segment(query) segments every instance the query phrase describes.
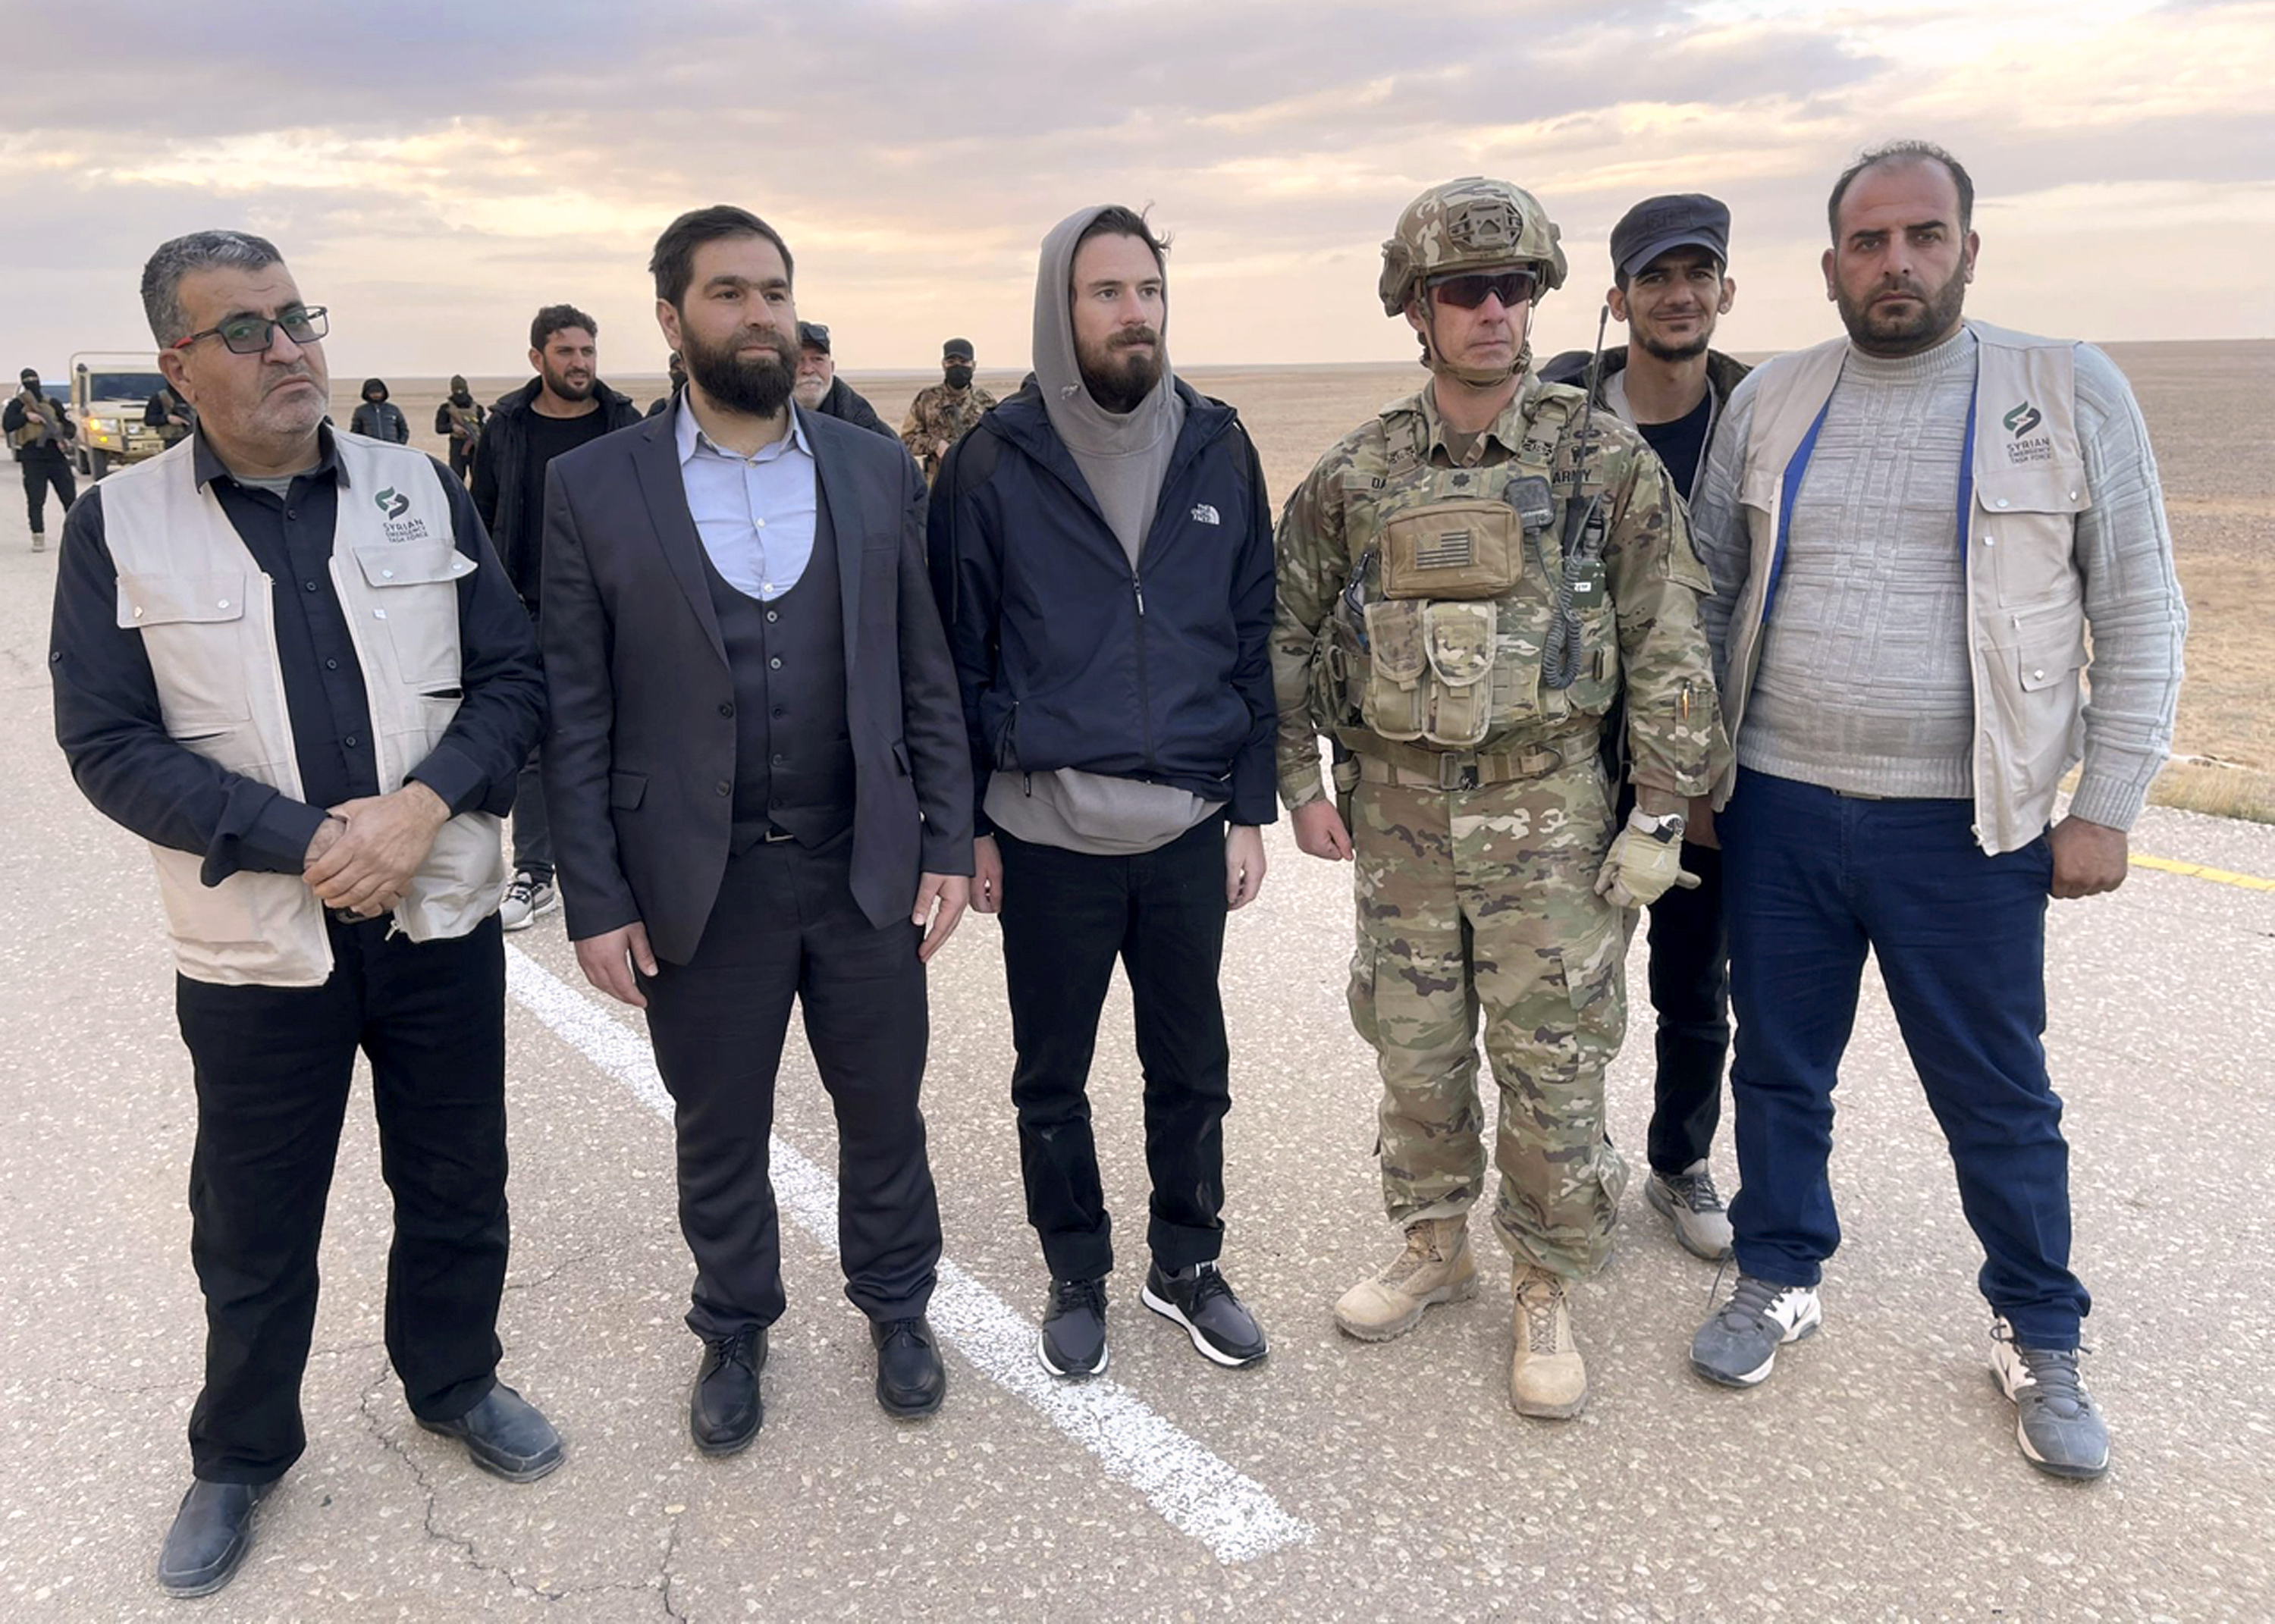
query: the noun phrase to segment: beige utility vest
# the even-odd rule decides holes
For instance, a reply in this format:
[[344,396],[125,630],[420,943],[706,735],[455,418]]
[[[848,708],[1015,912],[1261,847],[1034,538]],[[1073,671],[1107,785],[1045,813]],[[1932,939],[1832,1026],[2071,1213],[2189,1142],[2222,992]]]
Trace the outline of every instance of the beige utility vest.
[[[1979,348],[1953,540],[1964,555],[1974,721],[1973,771],[1976,841],[1990,856],[2019,849],[2038,837],[2050,820],[2060,777],[2082,757],[2082,670],[2087,661],[2082,577],[2075,554],[2075,517],[2091,502],[2076,425],[2074,344],[1966,322]],[[1845,337],[1763,364],[1751,376],[1752,412],[1737,493],[1749,530],[1750,569],[1730,621],[1722,702],[1731,739],[1738,739],[1773,603],[1793,502],[1849,346]],[[1714,797],[1717,808],[1726,804],[1736,780],[1735,764]]]
[[[104,530],[117,576],[117,624],[140,631],[169,735],[185,748],[296,799],[304,797],[275,633],[272,582],[241,540],[213,494],[196,486],[192,441],[109,477],[102,486]],[[343,476],[329,572],[365,682],[380,785],[396,789],[442,736],[458,707],[461,663],[457,581],[478,567],[457,549],[447,499],[425,454],[337,431],[332,440]],[[200,882],[201,856],[153,844],[163,903],[182,974],[202,982],[292,986],[321,985],[334,963],[321,903],[298,875],[238,871],[213,888]],[[463,936],[495,909],[506,874],[498,818],[471,812],[449,820],[394,914],[394,925],[415,941]]]

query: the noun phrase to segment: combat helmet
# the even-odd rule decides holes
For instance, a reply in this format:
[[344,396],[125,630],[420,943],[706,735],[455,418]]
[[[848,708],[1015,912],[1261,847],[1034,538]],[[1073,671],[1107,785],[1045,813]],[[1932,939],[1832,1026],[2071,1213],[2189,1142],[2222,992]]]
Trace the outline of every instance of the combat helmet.
[[1403,209],[1392,237],[1384,242],[1379,291],[1387,315],[1402,314],[1422,279],[1450,272],[1515,265],[1533,266],[1544,291],[1561,285],[1568,270],[1558,229],[1532,194],[1507,182],[1470,176],[1426,189]]

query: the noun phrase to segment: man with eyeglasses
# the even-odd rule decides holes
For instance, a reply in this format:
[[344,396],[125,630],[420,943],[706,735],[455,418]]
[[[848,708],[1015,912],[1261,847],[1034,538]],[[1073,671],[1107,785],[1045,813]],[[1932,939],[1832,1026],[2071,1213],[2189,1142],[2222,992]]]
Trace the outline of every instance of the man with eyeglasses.
[[[1624,1033],[1623,963],[1631,911],[1678,884],[1685,804],[1710,785],[1727,758],[1697,606],[1709,586],[1667,473],[1633,429],[1530,369],[1533,302],[1567,275],[1557,229],[1531,194],[1506,183],[1470,177],[1429,189],[1408,206],[1384,249],[1379,296],[1417,333],[1431,382],[1344,437],[1299,487],[1281,519],[1273,665],[1279,709],[1278,784],[1305,853],[1357,863],[1359,920],[1349,1002],[1383,1081],[1378,1140],[1386,1204],[1404,1248],[1334,1305],[1339,1327],[1359,1341],[1385,1341],[1413,1329],[1427,1307],[1474,1295],[1467,1212],[1483,1192],[1485,1164],[1476,1046],[1478,1018],[1500,1093],[1494,1227],[1515,1258],[1509,1402],[1523,1416],[1556,1419],[1579,1414],[1589,1391],[1568,1307],[1570,1287],[1606,1261],[1627,1168],[1605,1134],[1604,1073]],[[1622,701],[1638,807],[1616,830],[1599,736]],[[1319,735],[1335,742],[1334,798],[1319,781]]]
[[111,477],[73,509],[64,526],[50,654],[58,742],[96,809],[149,842],[177,959],[177,1016],[194,1067],[197,1132],[190,1176],[191,1250],[207,1305],[205,1383],[189,1418],[193,1475],[157,1565],[160,1584],[174,1596],[206,1595],[228,1582],[250,1547],[253,1510],[305,1449],[299,1393],[316,1306],[318,1243],[356,1055],[367,1055],[396,1224],[386,1289],[386,1344],[418,1425],[460,1440],[478,1465],[516,1482],[542,1477],[562,1460],[562,1441],[540,1413],[498,1381],[496,1321],[507,1258],[501,815],[542,721],[545,696],[533,633],[462,485],[431,457],[329,428],[324,310],[306,306],[273,244],[223,230],[170,240],[147,263],[141,293],[167,382],[197,413],[188,439]]

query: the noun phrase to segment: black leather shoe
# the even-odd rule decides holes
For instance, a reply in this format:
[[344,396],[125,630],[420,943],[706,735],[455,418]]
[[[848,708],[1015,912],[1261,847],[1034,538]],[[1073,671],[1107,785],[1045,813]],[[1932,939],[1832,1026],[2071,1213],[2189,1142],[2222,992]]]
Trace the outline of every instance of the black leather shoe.
[[564,1454],[563,1440],[544,1416],[509,1387],[498,1383],[473,1409],[452,1421],[435,1422],[419,1418],[419,1424],[427,1431],[463,1440],[472,1461],[484,1469],[511,1482],[531,1482],[547,1476],[561,1463]]
[[715,1456],[732,1454],[748,1446],[760,1429],[764,1414],[759,1379],[767,1361],[767,1330],[755,1326],[729,1338],[705,1340],[703,1355],[690,1394],[690,1424],[692,1439],[700,1453]]
[[878,1353],[877,1400],[886,1412],[897,1418],[918,1418],[935,1413],[946,1395],[946,1373],[927,1319],[918,1318],[872,1323],[872,1338]]
[[229,1582],[252,1548],[253,1509],[274,1486],[274,1482],[252,1484],[199,1481],[194,1482],[181,1503],[164,1543],[155,1575],[169,1595],[182,1598],[203,1597],[219,1590]]

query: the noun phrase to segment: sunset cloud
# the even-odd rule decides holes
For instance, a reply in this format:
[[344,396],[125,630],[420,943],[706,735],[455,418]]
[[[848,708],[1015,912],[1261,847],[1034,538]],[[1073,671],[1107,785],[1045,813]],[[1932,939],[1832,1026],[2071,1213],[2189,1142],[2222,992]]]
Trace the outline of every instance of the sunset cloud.
[[1985,253],[1973,305],[1998,321],[2104,339],[2233,336],[2270,330],[2252,288],[2275,257],[2275,125],[2263,110],[2275,68],[2275,4],[1932,5],[1890,15],[1766,0],[1575,6],[1446,0],[1422,11],[1341,4],[845,4],[786,17],[722,3],[639,11],[617,4],[442,5],[415,0],[382,8],[18,8],[7,30],[14,105],[0,147],[0,205],[14,238],[0,304],[0,359],[57,366],[70,350],[146,343],[133,289],[142,259],[162,238],[206,224],[243,224],[276,238],[308,292],[334,309],[336,369],[431,374],[518,371],[529,312],[567,298],[601,319],[604,371],[655,372],[661,360],[643,266],[655,231],[682,208],[732,200],[767,215],[797,251],[801,310],[832,323],[848,368],[927,365],[949,331],[976,338],[984,366],[1024,366],[1035,245],[1052,223],[1085,201],[1145,201],[1175,235],[1173,346],[1187,364],[1403,359],[1409,344],[1372,299],[1376,249],[1406,198],[1434,179],[1483,170],[1530,186],[1562,225],[1575,279],[1542,313],[1545,344],[1576,344],[1593,325],[1610,223],[1640,195],[1706,189],[1731,203],[1740,303],[1724,334],[1740,350],[1784,348],[1831,330],[1818,271],[1825,189],[1858,146],[1901,133],[1943,140],[1975,170]]

